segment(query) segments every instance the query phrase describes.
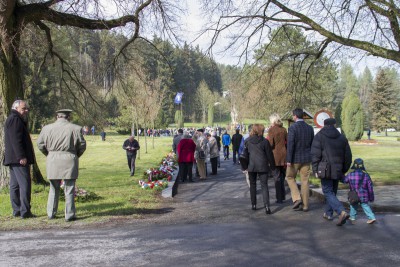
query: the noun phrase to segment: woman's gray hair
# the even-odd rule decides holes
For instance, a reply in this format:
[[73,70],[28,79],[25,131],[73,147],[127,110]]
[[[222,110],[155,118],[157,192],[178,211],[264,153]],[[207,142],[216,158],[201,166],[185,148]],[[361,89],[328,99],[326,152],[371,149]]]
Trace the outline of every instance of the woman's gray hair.
[[269,117],[270,123],[274,125],[278,125],[282,126],[283,123],[282,122],[280,116],[276,113],[273,114]]
[[11,108],[14,110],[15,110],[21,105],[19,104],[26,102],[23,100],[15,100],[13,103]]

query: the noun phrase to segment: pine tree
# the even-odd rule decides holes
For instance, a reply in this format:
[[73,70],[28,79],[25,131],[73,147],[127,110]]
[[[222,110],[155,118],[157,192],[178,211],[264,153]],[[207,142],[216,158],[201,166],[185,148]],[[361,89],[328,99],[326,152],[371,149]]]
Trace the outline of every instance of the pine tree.
[[379,131],[385,131],[386,135],[387,135],[386,129],[396,126],[396,120],[397,94],[393,89],[391,80],[388,76],[385,70],[380,69],[377,74],[375,81],[375,85],[371,94],[370,102],[370,106],[373,120],[372,121],[373,128]]
[[341,116],[342,124],[342,128],[348,140],[355,141],[360,140],[363,134],[364,121],[364,117],[361,103],[358,97],[355,93],[351,92],[344,99],[342,105],[342,111]]

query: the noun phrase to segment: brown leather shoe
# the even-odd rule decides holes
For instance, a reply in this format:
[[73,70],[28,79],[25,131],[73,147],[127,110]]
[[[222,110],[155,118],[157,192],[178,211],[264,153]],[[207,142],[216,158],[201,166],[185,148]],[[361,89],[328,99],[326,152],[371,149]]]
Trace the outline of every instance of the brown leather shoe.
[[292,208],[293,209],[298,209],[302,203],[302,201],[300,200],[296,200],[293,205]]
[[350,216],[344,211],[343,210],[339,216],[339,219],[337,223],[337,226],[341,226],[346,223],[346,220],[349,219]]

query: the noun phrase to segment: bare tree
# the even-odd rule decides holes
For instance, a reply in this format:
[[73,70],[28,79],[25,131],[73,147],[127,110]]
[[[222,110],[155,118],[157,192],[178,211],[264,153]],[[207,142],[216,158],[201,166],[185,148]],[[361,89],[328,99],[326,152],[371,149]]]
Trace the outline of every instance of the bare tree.
[[307,31],[309,37],[321,43],[319,53],[327,49],[328,45],[334,50],[343,46],[355,48],[363,51],[368,55],[372,55],[400,63],[400,30],[399,26],[400,10],[400,5],[398,1],[388,0],[321,0],[317,1],[311,0],[298,1],[294,0],[276,0],[260,1],[250,0],[238,1],[224,0],[210,1],[203,1],[205,10],[212,11],[215,19],[215,12],[219,12],[218,19],[209,24],[206,30],[215,32],[211,44],[211,48],[215,45],[218,39],[222,38],[227,31],[234,33],[228,36],[230,41],[225,49],[237,49],[241,51],[239,57],[248,61],[251,57],[251,50],[263,43],[267,43],[268,34],[273,30],[283,25],[288,25],[298,27]]
[[[174,12],[180,10],[179,6],[175,5],[174,1],[146,0],[116,0],[112,1],[90,0],[1,0],[0,5],[0,43],[1,47],[0,54],[0,121],[3,122],[10,110],[12,102],[16,99],[24,97],[24,89],[22,80],[19,55],[21,35],[27,27],[32,25],[41,30],[46,37],[48,51],[43,60],[51,59],[57,60],[61,66],[60,86],[63,85],[65,90],[72,94],[70,87],[72,83],[84,92],[91,94],[79,80],[79,76],[66,60],[54,49],[51,30],[49,24],[58,25],[58,29],[67,26],[93,30],[109,30],[124,27],[123,33],[129,37],[127,42],[120,49],[117,56],[124,56],[125,49],[136,40],[144,36],[154,34],[157,30],[162,37],[174,37],[175,23],[179,16]],[[4,156],[3,128],[0,128],[0,158]],[[0,185],[8,179],[6,170],[0,166]],[[73,96],[76,102],[84,106],[78,97]],[[113,4],[113,8],[103,6],[103,3]],[[92,97],[93,102],[97,101]],[[115,11],[111,13],[114,7]]]

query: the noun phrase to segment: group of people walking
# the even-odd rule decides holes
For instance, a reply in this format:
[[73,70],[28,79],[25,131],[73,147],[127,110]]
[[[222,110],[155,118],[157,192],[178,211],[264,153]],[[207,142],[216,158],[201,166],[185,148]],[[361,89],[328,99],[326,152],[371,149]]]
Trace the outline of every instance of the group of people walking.
[[[336,119],[330,118],[325,120],[323,128],[314,135],[314,128],[306,123],[303,118],[304,114],[302,109],[297,108],[292,111],[293,122],[288,129],[284,128],[278,113],[270,116],[270,125],[266,132],[268,136],[264,137],[265,127],[260,124],[248,125],[249,134],[242,136],[238,130],[231,136],[225,131],[221,138],[222,144],[220,144],[216,132],[206,132],[202,129],[198,129],[192,136],[179,130],[173,141],[173,150],[177,154],[180,168],[179,180],[183,182],[187,180],[193,181],[192,168],[195,162],[201,180],[206,179],[206,157],[210,157],[211,169],[211,175],[216,174],[219,163],[219,152],[222,145],[224,160],[230,160],[229,148],[232,144],[233,164],[240,164],[248,180],[250,193],[251,209],[257,210],[257,198],[256,194],[257,180],[260,181],[264,209],[266,214],[272,214],[269,194],[268,179],[274,179],[276,203],[283,203],[286,199],[285,181],[287,182],[293,204],[292,209],[305,212],[309,211],[309,179],[311,174],[321,179],[321,187],[326,199],[326,203],[322,217],[332,221],[335,211],[338,216],[337,226],[341,226],[349,219],[354,222],[356,218],[358,205],[360,204],[368,218],[368,223],[373,223],[377,220],[368,203],[374,201],[374,196],[371,178],[366,171],[362,159],[356,159],[352,167],[354,171],[344,175],[349,171],[352,161],[352,154],[348,141],[345,136],[336,129]],[[350,183],[350,187],[356,191],[360,197],[360,203],[352,205],[349,214],[345,211],[344,205],[336,197],[339,182]],[[323,166],[329,165],[329,173],[322,177],[319,170]],[[300,175],[300,190],[297,184],[296,179]]]
[[[311,172],[321,180],[322,190],[326,199],[326,204],[323,217],[328,220],[332,220],[334,211],[338,214],[337,226],[344,225],[349,218],[353,223],[356,219],[358,204],[360,204],[368,218],[367,223],[371,224],[377,221],[368,203],[374,201],[374,196],[371,178],[366,171],[362,159],[356,159],[352,167],[354,171],[345,175],[350,168],[352,161],[352,153],[347,139],[335,128],[336,120],[330,117],[324,121],[324,126],[314,137],[314,129],[303,120],[303,109],[294,109],[292,113],[294,123],[286,130],[277,114],[273,114],[270,118],[271,125],[268,131],[267,139],[263,137],[264,131],[264,126],[259,124],[252,125],[250,135],[244,142],[244,147],[241,157],[242,169],[247,172],[250,182],[250,190],[251,206],[253,210],[257,210],[256,185],[257,176],[260,181],[264,207],[266,214],[271,214],[268,185],[268,177],[274,177],[277,203],[282,203],[286,194],[284,184],[285,179],[290,189],[294,210],[306,212],[309,210],[309,179]],[[351,204],[350,215],[346,212],[342,204],[336,197],[339,181],[350,183],[350,187],[357,192],[360,199],[359,203]],[[299,190],[296,181],[297,174],[299,174],[301,185]],[[320,170],[323,165],[328,171],[322,176]]]

